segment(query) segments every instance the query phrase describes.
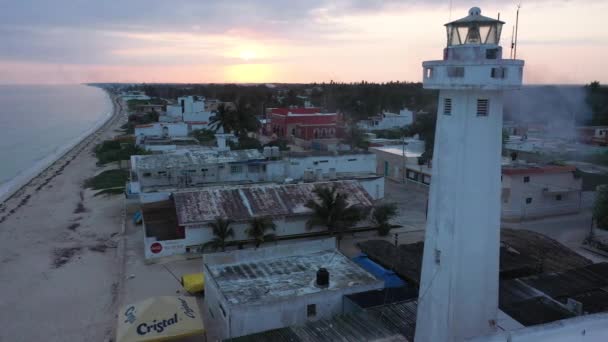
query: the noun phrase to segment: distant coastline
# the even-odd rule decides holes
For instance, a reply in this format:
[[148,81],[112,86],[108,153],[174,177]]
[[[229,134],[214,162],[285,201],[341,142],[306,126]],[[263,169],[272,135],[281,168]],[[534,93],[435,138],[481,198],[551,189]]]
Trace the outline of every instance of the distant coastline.
[[117,110],[115,102],[111,94],[105,89],[90,85],[82,85],[94,87],[103,91],[110,102],[111,106],[105,114],[99,119],[88,129],[84,132],[64,145],[58,148],[55,152],[40,160],[8,181],[0,185],[0,204],[5,202],[39,175],[73,149],[77,147],[80,143],[93,134],[109,121],[113,116],[117,114]]

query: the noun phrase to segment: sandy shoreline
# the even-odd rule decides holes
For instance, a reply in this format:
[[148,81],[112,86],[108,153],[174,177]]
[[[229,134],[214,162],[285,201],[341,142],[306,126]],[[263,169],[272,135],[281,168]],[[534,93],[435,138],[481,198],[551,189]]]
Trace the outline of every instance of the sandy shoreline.
[[46,184],[59,173],[63,171],[80,152],[92,144],[100,134],[106,130],[120,119],[122,107],[119,101],[112,95],[107,93],[112,103],[112,114],[100,125],[89,134],[85,136],[78,142],[69,148],[55,160],[18,186],[13,190],[8,193],[0,195],[0,224],[16,210],[27,202],[31,196],[28,196],[26,189],[36,184],[36,190],[40,190]]
[[94,191],[82,187],[84,180],[109,167],[98,167],[92,149],[96,144],[117,134],[115,130],[127,120],[118,101],[112,96],[114,109],[112,117],[96,131],[84,139],[1,204],[0,211],[0,321],[7,322],[0,331],[0,341],[102,341],[112,339],[118,300],[121,255],[117,248],[124,216],[124,196],[94,196]]

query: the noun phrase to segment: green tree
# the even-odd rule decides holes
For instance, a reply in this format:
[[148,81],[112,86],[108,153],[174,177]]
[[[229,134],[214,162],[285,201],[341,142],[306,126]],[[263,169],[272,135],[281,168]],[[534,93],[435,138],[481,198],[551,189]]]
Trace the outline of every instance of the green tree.
[[269,216],[265,216],[263,217],[255,217],[251,219],[249,223],[249,227],[246,232],[250,238],[252,238],[255,242],[255,247],[258,248],[261,244],[265,242],[274,240],[275,236],[274,234],[266,234],[267,231],[276,231],[276,225]]
[[220,249],[223,253],[227,245],[228,238],[234,238],[234,231],[230,226],[232,222],[230,219],[225,219],[218,217],[215,221],[208,224],[212,229],[214,237],[211,241],[207,242],[204,246],[204,248],[211,247],[214,251]]
[[221,127],[226,134],[234,130],[238,130],[238,120],[236,111],[225,105],[221,104],[216,111],[214,115],[210,118],[209,125],[216,133]]
[[608,125],[608,87],[603,86],[597,81],[595,81],[586,86],[587,93],[586,100],[587,103],[590,107],[592,112],[592,116],[591,125]]
[[357,148],[366,150],[369,146],[369,142],[366,137],[363,131],[358,127],[354,124],[352,124],[348,127],[345,138],[342,141],[350,146],[354,149]]
[[420,139],[425,141],[425,146],[424,159],[432,159],[434,144],[435,133],[436,125],[436,114],[429,114],[431,113],[417,116],[415,121],[405,130],[405,136],[413,136],[417,134],[419,135]]
[[210,126],[217,132],[222,126],[225,133],[233,132],[238,136],[246,136],[248,132],[257,132],[260,127],[260,123],[253,113],[253,107],[245,103],[240,103],[233,108],[222,105],[219,106],[214,116],[210,117]]
[[597,188],[596,197],[592,213],[593,220],[597,224],[598,228],[608,229],[608,185],[602,185]]
[[372,214],[372,222],[374,226],[377,230],[380,236],[386,236],[390,231],[391,227],[390,220],[396,216],[397,212],[397,206],[392,203],[378,205],[374,208]]
[[312,210],[311,216],[306,223],[307,229],[312,229],[313,227],[322,226],[326,227],[330,234],[336,237],[339,244],[344,232],[361,220],[362,216],[359,209],[348,205],[348,195],[344,193],[339,192],[336,185],[331,187],[325,186],[316,186],[313,192],[317,196],[317,200],[311,199],[304,205],[308,208]]
[[204,144],[213,142],[215,139],[215,134],[212,130],[206,129],[196,129],[198,130],[193,130],[189,135],[193,137],[199,141],[199,143]]
[[255,138],[247,136],[248,135],[241,135],[238,139],[238,143],[234,143],[231,141],[227,142],[232,150],[257,149],[261,149],[263,147],[262,146],[259,140]]
[[254,107],[247,103],[242,102],[237,105],[236,114],[237,119],[238,123],[235,129],[236,132],[239,137],[246,136],[250,132],[256,132],[260,129],[261,125],[259,121],[254,114]]

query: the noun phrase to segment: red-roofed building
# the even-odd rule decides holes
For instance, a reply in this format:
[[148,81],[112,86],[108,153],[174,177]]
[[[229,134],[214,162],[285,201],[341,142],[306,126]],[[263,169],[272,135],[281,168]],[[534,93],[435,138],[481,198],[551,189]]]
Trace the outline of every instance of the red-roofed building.
[[340,123],[341,121],[338,113],[324,113],[318,108],[272,108],[267,115],[268,120],[265,129],[266,135],[275,135],[280,138],[294,137],[306,140],[335,138],[341,136],[343,129]]

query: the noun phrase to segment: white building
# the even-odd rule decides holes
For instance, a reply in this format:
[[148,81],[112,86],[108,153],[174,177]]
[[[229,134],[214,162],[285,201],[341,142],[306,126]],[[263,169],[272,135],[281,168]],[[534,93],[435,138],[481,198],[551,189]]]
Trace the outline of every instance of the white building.
[[540,165],[516,162],[502,166],[502,220],[518,220],[536,218],[555,215],[570,214],[579,212],[582,205],[582,179],[575,174],[576,167],[572,166]]
[[431,169],[427,163],[420,159],[425,149],[425,145],[423,141],[412,139],[407,139],[404,144],[374,147],[370,147],[368,150],[376,155],[376,173],[396,181],[403,182],[407,181],[429,185],[431,180]]
[[[334,239],[326,239],[271,247],[205,255],[203,268],[205,276],[205,299],[210,318],[204,325],[217,329],[216,335],[222,339],[237,337],[263,331],[296,325],[301,325],[309,321],[328,319],[343,312],[343,304],[345,295],[383,288],[383,283],[351,261],[336,249]],[[321,268],[328,272],[328,285],[324,285],[324,272],[318,273]]]
[[382,130],[400,128],[410,125],[414,122],[414,113],[407,109],[403,109],[398,113],[382,112],[381,114],[371,117],[368,119],[359,121],[357,124],[360,128],[367,131]]
[[[247,233],[250,220],[256,217],[270,217],[276,225],[276,231],[272,232],[279,240],[288,237],[310,238],[328,232],[326,227],[315,227],[307,230],[306,223],[310,216],[311,210],[305,207],[306,201],[317,198],[313,192],[316,186],[337,187],[338,191],[348,195],[348,205],[357,207],[364,211],[371,209],[374,200],[359,181],[339,181],[333,182],[290,184],[259,184],[244,186],[221,186],[174,192],[171,197],[153,198],[159,202],[142,204],[142,210],[145,235],[144,244],[146,258],[156,258],[189,253],[200,254],[203,250],[203,246],[214,238],[213,229],[208,225],[219,217],[231,219],[234,236],[228,240],[234,246],[239,244],[253,246],[252,242]],[[352,229],[368,227],[370,222],[365,219]]]
[[167,116],[180,119],[182,121],[191,125],[191,129],[198,129],[209,128],[208,124],[213,112],[209,111],[206,111],[205,101],[204,97],[198,96],[187,96],[177,98],[177,104],[171,105],[167,105]]
[[215,183],[246,182],[258,182],[266,180],[265,157],[257,150],[236,150],[204,149],[199,148],[195,149],[179,149],[161,154],[143,155],[131,155],[131,183],[138,183],[131,186],[132,189],[139,188],[141,192],[149,192],[167,189],[206,185]]
[[151,98],[144,93],[146,92],[140,91],[125,91],[127,92],[122,92],[120,96],[123,101],[136,100],[150,100]]
[[136,140],[136,144],[140,145],[145,137],[161,137],[165,138],[174,137],[188,137],[189,129],[187,124],[180,122],[173,123],[165,122],[154,122],[156,123],[144,124],[135,126],[134,133]]
[[433,177],[430,188],[429,209],[425,238],[415,340],[419,342],[443,341],[448,342],[457,341],[494,332],[496,328],[498,305],[500,206],[501,189],[500,180],[503,109],[503,90],[521,88],[524,61],[502,58],[502,49],[499,42],[503,22],[482,16],[479,7],[470,9],[467,17],[446,24],[447,32],[447,46],[444,50],[442,60],[423,62],[423,88],[440,90],[433,164]]
[[[328,153],[291,153],[281,157],[264,156],[258,150],[239,150],[231,151],[221,148],[215,149],[176,150],[165,154],[137,156],[131,156],[131,193],[160,191],[186,187],[194,187],[229,182],[238,183],[333,180],[359,177],[368,178],[376,175],[376,157],[373,153],[351,152],[338,154]],[[384,185],[376,189],[370,189],[370,194],[376,198],[382,198],[384,194]]]

